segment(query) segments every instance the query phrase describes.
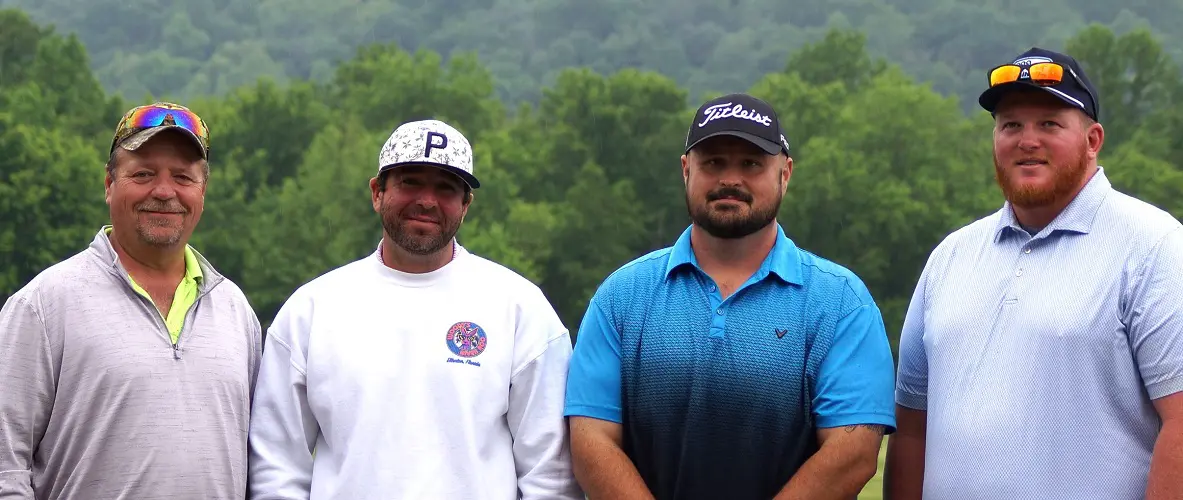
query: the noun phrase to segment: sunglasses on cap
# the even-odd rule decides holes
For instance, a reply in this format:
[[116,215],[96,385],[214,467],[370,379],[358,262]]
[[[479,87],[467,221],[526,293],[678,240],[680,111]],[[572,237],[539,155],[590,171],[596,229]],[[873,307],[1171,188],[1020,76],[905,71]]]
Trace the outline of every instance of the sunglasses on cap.
[[1021,66],[1014,64],[1005,64],[992,69],[988,74],[988,78],[990,87],[1017,81],[1022,78],[1041,86],[1051,86],[1063,83],[1066,72],[1079,82],[1079,79],[1071,68],[1055,62],[1041,62],[1026,66]]
[[990,88],[1023,80],[1041,87],[1050,87],[1065,83],[1065,74],[1070,75],[1086,93],[1095,108],[1096,99],[1071,67],[1055,62],[1040,62],[1027,66],[1021,66],[1014,64],[1004,64],[996,67],[988,72],[988,80]]
[[205,150],[209,150],[208,128],[203,120],[195,113],[183,106],[170,103],[157,102],[153,104],[136,107],[127,112],[116,127],[116,131],[111,148],[112,152],[120,142],[145,129],[162,126],[173,126],[181,128],[191,133]]

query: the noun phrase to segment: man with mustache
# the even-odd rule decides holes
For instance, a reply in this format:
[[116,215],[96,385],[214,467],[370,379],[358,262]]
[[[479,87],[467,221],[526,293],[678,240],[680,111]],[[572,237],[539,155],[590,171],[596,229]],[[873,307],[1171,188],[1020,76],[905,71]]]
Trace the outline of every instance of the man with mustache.
[[613,272],[594,293],[580,327],[569,376],[565,415],[569,417],[576,477],[592,499],[701,499],[762,500],[853,498],[875,474],[882,435],[893,430],[893,360],[880,311],[860,278],[845,268],[798,248],[775,220],[794,166],[776,113],[766,102],[745,94],[731,94],[707,102],[699,108],[687,134],[682,169],[691,224],[672,246],[644,255]]
[[584,498],[572,474],[562,402],[571,348],[569,333],[539,288],[508,268],[470,253],[454,239],[480,185],[473,173],[473,154],[468,140],[455,128],[435,119],[402,124],[392,133],[379,154],[377,175],[369,181],[373,208],[382,218],[383,238],[374,253],[320,276],[293,292],[268,330],[251,427],[250,499],[373,499],[572,500]]
[[1115,190],[1097,161],[1104,139],[1097,92],[1074,57],[1035,47],[988,73],[989,87],[979,96],[979,104],[994,116],[993,151],[996,176],[1006,201],[999,211],[953,232],[935,248],[921,274],[902,328],[896,401],[899,430],[889,441],[885,482],[887,499],[979,500],[1005,498],[1151,500],[1183,498],[1183,260],[1183,225],[1167,212]]
[[100,229],[87,249],[44,270],[8,299],[0,313],[0,489],[0,499],[38,500],[151,498],[237,500],[247,493],[247,436],[251,396],[262,345],[260,323],[242,291],[187,243],[202,214],[209,171],[209,135],[204,120],[183,106],[161,102],[128,110],[117,126],[106,167],[106,197],[112,223]]

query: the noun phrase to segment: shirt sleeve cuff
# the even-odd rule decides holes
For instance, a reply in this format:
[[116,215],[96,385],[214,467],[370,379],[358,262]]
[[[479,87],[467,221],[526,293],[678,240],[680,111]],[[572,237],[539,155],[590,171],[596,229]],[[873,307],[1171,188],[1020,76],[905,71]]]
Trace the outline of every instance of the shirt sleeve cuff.
[[1173,378],[1159,381],[1152,384],[1148,384],[1146,388],[1148,396],[1153,400],[1162,398],[1178,392],[1183,391],[1183,376],[1178,376]]
[[830,428],[855,425],[882,425],[887,427],[886,433],[890,433],[894,432],[896,424],[895,418],[893,414],[873,413],[859,413],[855,414],[845,414],[839,415],[819,416],[817,420],[817,426],[820,428]]
[[896,392],[896,403],[901,406],[915,410],[926,411],[927,409],[927,396],[914,394],[897,389]]
[[565,408],[564,416],[569,417],[573,416],[594,418],[608,421],[619,424],[622,423],[622,413],[620,409],[608,408],[596,406],[584,405],[570,405]]

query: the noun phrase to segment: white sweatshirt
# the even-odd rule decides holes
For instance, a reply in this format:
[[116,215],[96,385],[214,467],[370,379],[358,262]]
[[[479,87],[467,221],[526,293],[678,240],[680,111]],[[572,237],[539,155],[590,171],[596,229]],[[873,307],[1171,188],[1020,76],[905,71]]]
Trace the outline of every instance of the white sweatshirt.
[[484,500],[584,499],[573,475],[563,405],[568,363],[572,348],[568,332],[539,288],[509,269],[468,252],[458,245],[455,259],[439,270],[424,274],[407,274],[389,268],[374,254],[324,274],[297,289],[282,307],[268,331],[254,400],[250,430],[250,499],[461,499]]

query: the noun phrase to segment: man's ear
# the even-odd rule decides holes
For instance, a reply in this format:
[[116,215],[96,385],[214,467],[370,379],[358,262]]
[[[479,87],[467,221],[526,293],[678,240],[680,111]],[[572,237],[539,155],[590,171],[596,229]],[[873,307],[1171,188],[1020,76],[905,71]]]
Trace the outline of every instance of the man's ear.
[[382,189],[385,186],[381,186],[379,177],[372,177],[369,182],[372,198],[372,206],[374,211],[380,213]]
[[688,184],[689,171],[688,154],[683,154],[680,158],[684,183],[684,185]]
[[475,194],[473,190],[470,189],[465,195],[465,202],[463,203],[462,208],[460,215],[460,222],[462,225],[465,220],[467,214],[472,202],[475,198]]
[[112,152],[104,166],[105,174],[104,184],[105,188],[105,202],[110,205],[111,192],[114,178],[117,168],[116,158],[117,150]]
[[793,167],[793,161],[792,157],[786,155],[786,161],[780,173],[781,179],[781,196],[783,197],[787,191],[787,188],[791,178]]
[[1096,122],[1091,122],[1086,130],[1087,156],[1092,160],[1096,160],[1103,146],[1105,134],[1102,125]]

